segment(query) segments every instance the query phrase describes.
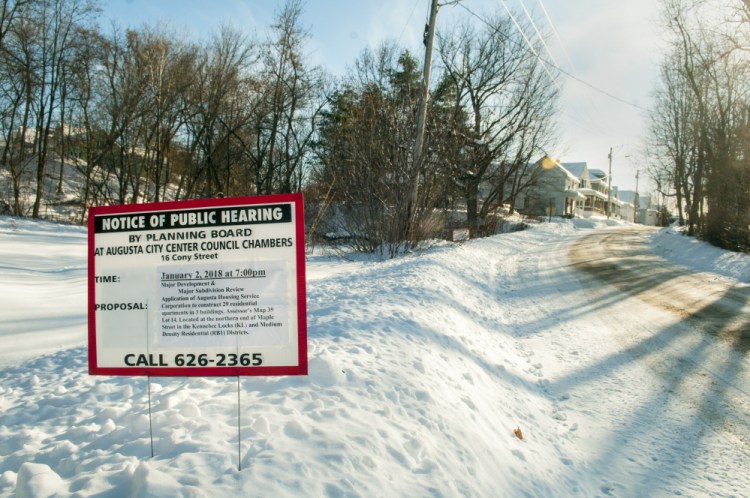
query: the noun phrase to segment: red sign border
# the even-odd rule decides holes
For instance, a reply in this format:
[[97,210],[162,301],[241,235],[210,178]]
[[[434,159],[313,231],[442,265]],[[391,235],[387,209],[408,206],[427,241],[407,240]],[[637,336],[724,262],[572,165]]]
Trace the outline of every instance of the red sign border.
[[[303,193],[254,196],[164,202],[90,207],[88,215],[88,360],[90,375],[128,376],[170,376],[203,377],[308,375],[305,249],[304,202]],[[295,243],[297,275],[298,360],[298,364],[290,366],[222,367],[99,367],[97,361],[97,349],[95,298],[95,245],[94,236],[95,218],[102,215],[183,210],[212,207],[228,207],[253,206],[280,203],[292,203],[295,215]]]

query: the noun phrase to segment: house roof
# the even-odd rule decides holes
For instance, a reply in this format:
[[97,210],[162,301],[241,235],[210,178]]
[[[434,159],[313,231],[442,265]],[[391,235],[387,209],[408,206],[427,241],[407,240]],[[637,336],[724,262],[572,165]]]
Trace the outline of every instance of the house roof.
[[[636,192],[629,190],[620,190],[619,193],[619,199],[623,202],[628,204],[635,205]],[[651,208],[652,200],[649,194],[646,193],[642,194],[638,194],[638,209],[646,209]]]
[[634,191],[626,190],[621,190],[618,192],[618,196],[620,200],[627,203],[634,204],[635,197],[635,193]]
[[587,168],[587,162],[573,162],[567,163],[560,163],[567,171],[571,173],[576,177],[580,179]]
[[594,177],[600,180],[607,178],[607,173],[601,170],[597,169],[588,169],[590,177]]
[[561,163],[560,164],[559,162],[554,165],[561,170],[567,177],[576,182],[580,182],[580,176],[578,176],[573,173],[568,169]]

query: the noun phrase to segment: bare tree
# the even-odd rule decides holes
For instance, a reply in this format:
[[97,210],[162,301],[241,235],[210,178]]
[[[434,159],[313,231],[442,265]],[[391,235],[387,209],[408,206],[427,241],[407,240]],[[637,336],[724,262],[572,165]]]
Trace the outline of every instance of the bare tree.
[[63,66],[74,45],[74,37],[77,26],[85,22],[94,12],[93,5],[87,0],[42,0],[37,3],[30,4],[27,14],[37,23],[39,37],[34,40],[35,47],[34,102],[36,126],[35,130],[37,147],[36,192],[32,215],[39,218],[44,192],[46,168],[50,149],[50,135],[58,108],[64,73]]
[[[664,8],[666,24],[673,34],[675,50],[671,56],[677,82],[673,87],[689,89],[695,110],[694,131],[691,137],[690,159],[696,164],[692,171],[692,199],[689,204],[688,219],[691,228],[697,224],[701,236],[713,244],[732,249],[747,249],[750,245],[750,208],[747,193],[750,182],[750,173],[747,155],[748,108],[750,104],[750,88],[748,84],[750,70],[745,51],[737,45],[735,33],[724,30],[721,24],[709,24],[718,11],[724,17],[726,26],[746,25],[746,11],[729,8],[720,1],[696,2],[689,0],[667,0]],[[683,99],[685,95],[668,95],[667,99]],[[683,172],[679,168],[675,170],[675,179]],[[706,15],[706,8],[711,8],[712,16]],[[658,129],[663,131],[666,125],[663,121]]]
[[[420,77],[416,59],[393,44],[386,43],[373,50],[365,50],[356,61],[345,85],[331,96],[330,105],[323,116],[317,150],[319,165],[314,179],[331,197],[333,206],[329,233],[332,237],[345,240],[347,244],[362,252],[375,253],[392,257],[409,243],[404,239],[409,220],[408,204],[413,188],[410,172]],[[426,191],[430,188],[425,180],[421,190]]]
[[18,14],[29,2],[29,0],[0,0],[0,50],[4,49],[4,42],[5,38],[12,26]]
[[37,63],[35,55],[35,40],[39,35],[38,24],[26,13],[27,3],[17,3],[11,12],[4,10],[3,43],[1,52],[3,77],[0,81],[2,92],[2,122],[4,141],[2,164],[8,168],[10,174],[12,197],[12,212],[17,215],[27,214],[23,203],[22,192],[30,184],[28,180],[33,158],[28,143],[33,142],[34,132],[33,110],[35,82],[34,74]]
[[207,196],[221,192],[227,195],[241,195],[247,193],[247,185],[252,184],[253,179],[246,175],[248,167],[243,166],[244,154],[243,130],[250,125],[251,116],[249,103],[255,100],[252,72],[257,60],[256,43],[237,31],[224,26],[203,50],[197,64],[195,85],[189,95],[191,110],[186,125],[190,162],[182,173],[180,181],[180,190],[184,196]]
[[138,33],[134,31],[123,32],[116,26],[104,42],[100,74],[96,79],[96,88],[100,99],[95,112],[96,127],[102,135],[101,150],[97,163],[101,165],[102,172],[100,197],[104,200],[121,204],[138,200],[142,169],[141,153],[143,141],[143,131],[140,125],[147,111],[144,105],[146,98],[146,80],[138,65]]
[[302,4],[300,0],[289,0],[280,12],[272,28],[273,36],[265,45],[260,77],[257,82],[260,94],[253,110],[255,115],[252,133],[253,145],[249,150],[255,181],[255,191],[260,194],[297,191],[301,189],[305,165],[310,153],[316,123],[325,102],[321,97],[323,80],[319,69],[305,67],[304,43],[309,34],[301,27]]
[[82,159],[82,164],[76,166],[83,179],[83,184],[79,194],[79,202],[81,207],[80,222],[84,223],[87,213],[88,207],[97,200],[97,193],[101,191],[101,185],[97,183],[96,171],[100,169],[103,145],[107,143],[100,140],[103,134],[97,126],[93,115],[100,96],[96,93],[95,82],[97,71],[103,58],[104,39],[98,31],[89,29],[79,32],[80,42],[70,65],[70,113],[69,124],[75,131],[70,145],[75,155]]
[[693,93],[681,76],[680,55],[676,52],[662,63],[660,84],[655,93],[655,107],[651,115],[650,128],[650,145],[654,152],[655,162],[650,166],[652,178],[656,178],[660,193],[665,195],[673,189],[678,209],[679,224],[687,223],[689,234],[693,234],[700,219],[694,219],[698,212],[692,209],[694,198],[694,184],[697,179],[701,185],[702,179],[696,177],[697,161],[698,157],[695,138],[699,125],[697,103]]
[[146,184],[144,188],[145,195],[156,203],[166,195],[165,189],[172,179],[170,157],[177,133],[184,124],[188,110],[188,101],[186,97],[194,83],[195,65],[197,54],[196,48],[166,31],[147,30],[133,40],[133,44],[137,67],[145,77],[145,106],[147,110],[143,115],[143,136],[142,151]]
[[[450,159],[453,164],[452,178],[459,184],[465,198],[468,224],[473,235],[480,234],[483,219],[497,203],[515,197],[530,182],[526,169],[533,154],[539,154],[553,138],[552,121],[558,91],[534,51],[527,46],[510,18],[498,16],[492,19],[480,30],[467,23],[455,30],[439,36],[438,50],[446,81],[452,88],[450,94],[454,100],[450,126],[456,136],[455,153]],[[483,200],[479,194],[482,184],[489,186],[489,192]]]

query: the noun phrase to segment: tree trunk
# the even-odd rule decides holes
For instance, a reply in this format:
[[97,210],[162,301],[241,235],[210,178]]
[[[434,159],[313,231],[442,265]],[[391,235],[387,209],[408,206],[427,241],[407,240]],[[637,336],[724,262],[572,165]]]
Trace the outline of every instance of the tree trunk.
[[479,195],[478,188],[478,183],[475,179],[471,178],[466,183],[465,191],[467,211],[467,222],[469,226],[470,234],[471,239],[479,237],[478,197]]

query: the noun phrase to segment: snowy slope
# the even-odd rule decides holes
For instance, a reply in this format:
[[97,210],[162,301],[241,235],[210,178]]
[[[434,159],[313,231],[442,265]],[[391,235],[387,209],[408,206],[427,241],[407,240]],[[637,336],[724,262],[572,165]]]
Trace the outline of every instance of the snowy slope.
[[[621,307],[640,305],[622,300],[588,302],[587,286],[567,267],[564,253],[568,243],[587,231],[570,222],[544,224],[527,231],[434,248],[428,252],[381,263],[347,262],[314,255],[308,260],[309,377],[243,378],[240,383],[240,445],[238,457],[238,395],[237,378],[159,378],[151,381],[154,458],[150,456],[148,385],[145,378],[88,377],[86,362],[86,289],[85,230],[0,216],[0,291],[3,295],[0,328],[0,496],[452,496],[743,495],[750,486],[749,442],[725,437],[702,412],[689,409],[701,392],[671,397],[669,389],[680,391],[648,363],[651,344],[667,350],[644,329],[648,321],[677,336],[684,328],[657,311],[644,311],[631,329],[612,319]],[[743,399],[736,386],[747,386],[747,361],[713,341],[703,347],[707,360],[729,361],[736,371],[725,387]],[[662,253],[677,252],[674,245],[660,245]],[[713,393],[704,405],[722,401]]]

